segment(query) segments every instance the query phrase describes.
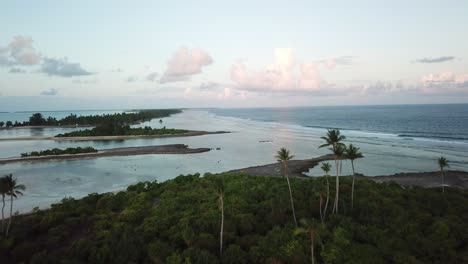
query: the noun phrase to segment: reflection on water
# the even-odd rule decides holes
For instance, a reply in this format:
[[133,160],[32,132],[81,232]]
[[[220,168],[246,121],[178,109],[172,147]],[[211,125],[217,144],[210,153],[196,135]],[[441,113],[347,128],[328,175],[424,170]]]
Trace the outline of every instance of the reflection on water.
[[[181,114],[163,119],[163,125],[169,128],[177,128],[208,131],[225,130],[234,132],[229,134],[210,135],[191,137],[78,142],[45,140],[27,141],[0,141],[0,157],[18,156],[19,153],[45,149],[84,146],[93,146],[97,149],[182,143],[194,148],[207,147],[215,150],[204,153],[184,155],[148,155],[34,163],[21,163],[0,165],[0,174],[11,173],[27,186],[26,195],[18,200],[15,207],[23,211],[31,209],[36,206],[46,206],[67,196],[81,197],[89,193],[115,191],[125,189],[128,185],[141,181],[163,181],[181,174],[212,172],[221,172],[239,168],[275,162],[274,153],[281,147],[287,147],[299,159],[309,158],[328,153],[327,149],[317,147],[322,143],[320,137],[325,133],[324,129],[282,124],[271,122],[260,122],[230,117],[217,116],[206,111],[188,110]],[[358,145],[366,157],[356,162],[356,171],[370,175],[392,174],[403,171],[428,171],[437,170],[436,157],[444,154],[452,163],[451,169],[468,169],[467,158],[468,144],[451,144],[433,141],[406,140],[391,135],[363,133],[350,131],[345,133],[349,141]],[[51,136],[69,129],[57,128],[46,128],[33,132],[29,129],[16,129],[25,134],[40,133],[40,136]],[[140,124],[160,127],[159,119]],[[310,175],[323,175],[319,168],[315,168],[310,171]],[[349,163],[343,162],[344,173],[350,173]],[[0,134],[4,138],[6,133],[4,129]]]

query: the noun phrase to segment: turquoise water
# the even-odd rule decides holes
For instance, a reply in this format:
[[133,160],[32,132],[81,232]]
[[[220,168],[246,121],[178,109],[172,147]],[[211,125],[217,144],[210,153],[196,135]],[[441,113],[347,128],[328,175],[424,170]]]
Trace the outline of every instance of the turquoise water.
[[[0,165],[0,174],[13,173],[27,188],[27,192],[16,203],[15,209],[26,212],[36,206],[46,207],[66,196],[81,197],[93,192],[105,192],[125,189],[128,185],[141,181],[162,181],[173,178],[180,174],[212,172],[216,173],[239,168],[275,162],[273,153],[281,147],[287,147],[299,159],[314,157],[328,153],[327,149],[317,149],[322,142],[320,138],[326,132],[325,128],[305,126],[294,122],[285,122],[273,119],[262,121],[257,118],[228,116],[215,110],[185,110],[184,112],[164,119],[162,125],[171,128],[178,128],[209,131],[222,130],[232,131],[234,133],[181,138],[139,139],[120,141],[61,142],[45,140],[41,141],[0,141],[0,158],[15,156],[19,153],[56,147],[61,148],[72,146],[93,146],[100,149],[105,148],[183,143],[193,148],[201,147],[220,148],[206,153],[183,155],[149,155],[35,163],[21,163]],[[415,138],[411,140],[394,133],[346,129],[342,131],[347,137],[348,141],[360,147],[366,157],[355,164],[357,172],[372,175],[392,174],[397,172],[430,171],[437,170],[436,158],[443,154],[450,160],[452,169],[468,170],[468,144],[462,140],[453,140],[425,138]],[[0,130],[0,138],[29,134],[51,135],[71,130],[69,129],[44,129],[37,131],[33,129]],[[156,127],[162,126],[157,120],[140,124]],[[323,175],[316,167],[308,173],[313,176]],[[345,161],[344,172],[349,173],[349,166]],[[282,116],[292,115],[290,110]]]

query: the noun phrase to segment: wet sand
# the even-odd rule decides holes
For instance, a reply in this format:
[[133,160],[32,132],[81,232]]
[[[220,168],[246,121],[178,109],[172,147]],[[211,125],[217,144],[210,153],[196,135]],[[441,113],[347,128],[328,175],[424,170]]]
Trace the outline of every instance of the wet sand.
[[134,135],[112,136],[102,136],[80,137],[60,137],[40,136],[36,137],[32,136],[28,137],[18,137],[4,138],[0,138],[0,141],[14,141],[37,140],[43,140],[66,141],[103,141],[120,140],[133,139],[158,138],[181,137],[200,136],[205,135],[220,134],[231,133],[227,131],[187,131],[189,132],[178,134],[173,134],[151,135]]
[[138,147],[129,147],[123,148],[103,149],[93,153],[68,154],[60,155],[36,156],[32,157],[15,157],[3,159],[0,159],[0,164],[4,164],[20,162],[39,162],[43,161],[64,160],[85,159],[102,157],[121,156],[141,155],[152,154],[189,154],[200,153],[210,151],[210,148],[202,148],[190,149],[187,145],[181,144],[173,144],[169,145],[150,146]]

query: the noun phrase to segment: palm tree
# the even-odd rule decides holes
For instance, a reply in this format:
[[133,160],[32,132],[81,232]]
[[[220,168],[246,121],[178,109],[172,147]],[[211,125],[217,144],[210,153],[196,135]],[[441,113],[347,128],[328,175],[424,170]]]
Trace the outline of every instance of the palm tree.
[[6,194],[7,196],[8,191],[8,187],[6,181],[6,177],[7,177],[6,175],[1,178],[0,179],[0,194],[2,197],[2,214],[1,231],[3,234],[4,230],[4,217],[5,199]]
[[442,178],[442,189],[444,193],[445,189],[444,191],[445,180],[445,173],[444,169],[445,167],[449,167],[449,161],[443,156],[438,159],[438,164],[441,172]]
[[218,200],[219,204],[218,205],[221,212],[221,219],[220,238],[220,256],[222,256],[223,246],[223,238],[224,218],[224,198],[225,188],[223,176],[219,176],[215,178],[215,185],[218,196]]
[[11,225],[13,214],[13,199],[18,197],[18,195],[23,195],[22,190],[23,192],[26,188],[25,186],[21,184],[17,184],[17,179],[13,179],[12,174],[10,174],[5,176],[5,180],[7,188],[7,193],[11,198],[10,211],[10,215],[6,231],[6,236],[8,236],[9,230]]
[[295,157],[294,156],[290,154],[289,150],[285,149],[286,148],[281,148],[277,153],[275,157],[280,164],[282,165],[283,169],[284,176],[286,177],[288,185],[290,197],[291,205],[295,226],[297,227],[297,223],[293,199],[292,192],[288,175],[288,161]]
[[329,178],[329,173],[331,169],[331,164],[327,162],[323,162],[321,168],[324,172],[325,174],[324,178],[325,176],[327,187],[327,193],[325,205],[324,210],[322,222],[326,216],[327,208],[328,208],[330,188],[329,183],[328,176]]
[[355,177],[354,160],[359,158],[363,158],[364,157],[360,151],[359,153],[360,148],[356,147],[351,144],[347,147],[347,148],[345,152],[345,157],[349,160],[351,161],[353,175],[352,178],[352,190],[351,195],[352,207],[353,209],[354,201],[354,191],[355,181]]
[[314,249],[315,239],[315,235],[314,226],[315,226],[314,222],[312,222],[306,219],[301,219],[300,222],[303,227],[296,228],[294,231],[295,236],[305,234],[310,235],[310,240],[311,258],[311,263],[314,264],[315,262]]
[[342,165],[342,161],[345,157],[344,154],[346,150],[346,149],[345,145],[341,144],[340,143],[333,151],[334,155],[337,162],[337,165],[336,172],[337,170],[336,183],[335,198],[333,207],[332,212],[338,213],[339,195],[339,185],[340,187],[339,180],[339,176],[341,175]]
[[343,157],[344,149],[345,151],[345,145],[341,142],[347,138],[339,133],[341,132],[337,129],[328,129],[326,137],[320,137],[327,142],[318,148],[326,147],[330,147],[330,149],[335,155],[336,178],[336,191],[334,205],[332,212],[338,212],[339,185],[339,178],[340,168],[339,163]]

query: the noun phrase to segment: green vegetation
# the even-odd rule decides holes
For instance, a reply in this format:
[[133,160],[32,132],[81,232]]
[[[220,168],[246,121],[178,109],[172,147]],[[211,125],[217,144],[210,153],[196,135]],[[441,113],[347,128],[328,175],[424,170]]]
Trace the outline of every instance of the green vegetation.
[[187,133],[187,130],[177,129],[169,129],[165,128],[158,129],[154,129],[146,125],[144,128],[132,128],[128,125],[124,126],[108,125],[102,125],[92,129],[88,129],[61,134],[56,135],[56,137],[82,137],[105,136],[120,136],[135,135],[133,136],[142,135],[173,135]]
[[61,149],[55,148],[42,151],[35,151],[28,153],[21,153],[21,157],[38,156],[60,155],[69,154],[91,153],[96,153],[99,151],[98,150],[92,147],[83,147],[85,148],[79,147],[75,147],[77,148],[71,148]]
[[[0,178],[0,193],[2,197],[2,212],[1,233],[7,238],[9,234],[10,229],[13,217],[13,200],[19,196],[24,194],[22,193],[26,188],[23,184],[18,184],[16,179],[13,178],[12,174],[4,176]],[[5,230],[5,204],[6,206],[5,200],[6,196],[10,196],[10,213],[7,224]]]
[[[22,122],[14,121],[16,122],[8,121],[5,123],[6,127],[36,126],[76,126],[74,125],[89,126],[106,125],[111,124],[121,126],[132,124],[144,121],[148,121],[155,118],[160,118],[170,116],[170,115],[180,113],[182,110],[174,109],[156,109],[154,110],[142,110],[135,112],[110,114],[100,115],[78,116],[75,114],[71,114],[65,118],[59,119],[52,117],[45,118],[41,113],[36,113],[31,116],[28,121]],[[0,127],[3,127],[3,121],[0,125]]]
[[[352,180],[349,176],[341,178],[340,214],[330,215],[322,226],[319,217],[319,194],[326,185],[325,178],[291,179],[291,187],[294,191],[296,211],[299,221],[297,230],[291,218],[288,189],[283,179],[272,177],[256,177],[224,174],[222,197],[217,183],[219,175],[208,175],[201,177],[197,174],[179,177],[162,183],[144,182],[128,187],[126,191],[115,193],[91,194],[82,199],[66,198],[48,210],[38,210],[31,214],[18,216],[8,238],[0,241],[0,263],[248,263],[310,263],[313,249],[316,263],[466,263],[468,234],[468,192],[455,189],[443,193],[435,189],[410,188],[406,190],[395,184],[378,184],[369,180],[361,180],[355,189],[360,195],[355,197],[354,206],[352,211],[350,196]],[[221,225],[219,201],[223,196],[224,212],[224,233],[222,240],[225,248],[220,256],[219,244]]]
[[[162,183],[152,182],[141,182],[117,193],[91,194],[81,199],[67,198],[45,210],[35,209],[32,213],[16,216],[14,228],[10,228],[13,215],[13,201],[26,188],[10,175],[0,178],[0,193],[2,197],[2,230],[0,238],[0,263],[239,263],[464,263],[468,261],[468,192],[452,188],[447,193],[431,188],[404,188],[394,183],[378,183],[364,178],[355,186],[354,160],[364,157],[352,143],[347,148],[342,141],[346,138],[337,130],[329,130],[323,146],[328,146],[335,155],[337,178],[329,179],[328,175],[332,166],[325,162],[321,167],[326,176],[314,178],[289,178],[288,162],[294,157],[287,149],[281,148],[275,157],[281,165],[287,184],[281,178],[248,176],[241,174],[214,174],[180,176]],[[342,160],[350,160],[354,175],[340,178]],[[10,215],[5,229],[5,199],[10,195]],[[326,218],[329,199],[335,194],[333,213]],[[443,176],[449,161],[442,157],[438,161]],[[334,183],[336,187],[334,194],[328,186]],[[323,205],[323,190],[326,190],[326,201]],[[338,205],[342,209],[338,215]],[[360,194],[354,198],[355,191]]]

